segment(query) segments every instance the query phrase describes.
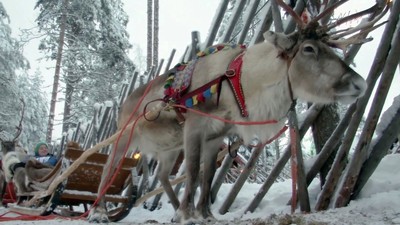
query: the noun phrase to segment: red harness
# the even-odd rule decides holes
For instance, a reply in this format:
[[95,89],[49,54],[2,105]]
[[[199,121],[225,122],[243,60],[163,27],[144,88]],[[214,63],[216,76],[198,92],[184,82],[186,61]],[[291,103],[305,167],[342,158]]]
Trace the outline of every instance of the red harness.
[[[175,99],[176,103],[181,105],[185,105],[186,100],[195,96],[199,102],[204,102],[205,98],[202,94],[213,85],[218,84],[217,97],[217,105],[219,104],[220,94],[222,86],[222,81],[227,80],[230,86],[240,110],[243,117],[248,117],[248,113],[245,102],[245,97],[242,89],[241,80],[241,71],[243,60],[243,56],[245,52],[242,52],[231,62],[228,68],[224,74],[219,77],[192,91],[183,95],[179,99]],[[178,117],[182,118],[182,115],[179,115],[179,113],[183,113],[187,111],[179,107],[179,109],[177,109]]]
[[249,115],[248,111],[247,110],[245,102],[245,98],[242,87],[241,82],[241,71],[243,60],[243,56],[245,52],[243,52],[237,56],[230,64],[227,71],[226,71],[224,75],[228,78],[229,83],[233,93],[234,93],[235,98],[240,110],[243,117],[248,117]]

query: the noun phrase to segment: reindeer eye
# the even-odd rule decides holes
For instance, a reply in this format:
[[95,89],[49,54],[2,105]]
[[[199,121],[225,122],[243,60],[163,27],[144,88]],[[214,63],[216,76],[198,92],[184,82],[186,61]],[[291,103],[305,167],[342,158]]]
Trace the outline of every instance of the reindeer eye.
[[313,47],[309,46],[305,46],[307,47],[304,47],[304,51],[309,53],[313,53],[314,51]]
[[303,49],[303,53],[307,55],[311,55],[309,54],[315,55],[319,52],[318,51],[316,47],[313,45],[308,44],[304,45]]

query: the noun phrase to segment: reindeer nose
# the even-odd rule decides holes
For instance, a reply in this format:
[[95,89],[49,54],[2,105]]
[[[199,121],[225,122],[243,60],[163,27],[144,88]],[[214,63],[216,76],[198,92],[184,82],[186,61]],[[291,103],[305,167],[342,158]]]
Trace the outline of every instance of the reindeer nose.
[[365,81],[361,76],[354,72],[352,73],[348,73],[344,74],[340,80],[335,84],[334,88],[337,96],[343,96],[341,97],[347,96],[353,98],[358,98],[364,95],[367,85]]

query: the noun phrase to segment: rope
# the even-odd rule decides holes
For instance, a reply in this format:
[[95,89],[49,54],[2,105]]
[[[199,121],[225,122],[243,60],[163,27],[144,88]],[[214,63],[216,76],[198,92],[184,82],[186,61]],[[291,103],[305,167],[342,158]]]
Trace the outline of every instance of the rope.
[[[15,221],[23,221],[42,220],[48,220],[59,219],[63,219],[68,218],[66,217],[57,215],[52,214],[52,215],[43,216],[37,215],[31,215],[18,212],[14,211],[9,211],[0,215],[0,222]],[[9,214],[13,214],[17,216],[7,216]],[[68,217],[69,219],[80,219],[78,218],[74,218]]]
[[228,120],[224,118],[216,116],[211,114],[205,113],[201,111],[181,105],[173,104],[172,107],[181,108],[191,112],[202,116],[207,117],[221,121],[226,123],[238,125],[257,125],[274,124],[279,122],[277,120],[273,120],[255,121],[238,121]]
[[12,186],[14,188],[14,184],[12,185],[10,184],[12,183],[8,183],[6,184],[8,195],[9,195],[12,202],[16,202],[15,196],[15,192],[12,188],[11,190]]
[[[138,110],[144,99],[147,95],[150,90],[153,83],[156,79],[153,79],[146,88],[144,93],[137,104],[136,105],[133,111],[132,111],[128,120],[123,127],[122,130],[115,143],[114,146],[113,150],[110,155],[112,158],[112,162],[114,161],[116,152],[116,146],[118,145],[119,141],[127,126],[129,125],[133,118],[135,114]],[[91,208],[97,205],[100,200],[101,196],[105,195],[109,187],[111,186],[122,167],[123,161],[121,159],[113,175],[110,179],[110,175],[112,172],[110,167],[110,169],[107,174],[106,180],[111,180],[106,184],[100,192],[100,194],[92,205]],[[134,123],[130,131],[129,136],[130,137],[132,137],[134,132],[134,127],[135,129],[136,125],[140,118],[144,117],[145,113],[141,113],[134,121]],[[131,140],[131,138],[128,138],[128,141],[125,146],[123,156],[125,156],[129,148]],[[88,214],[90,210],[88,210],[83,214],[79,217],[86,217]]]

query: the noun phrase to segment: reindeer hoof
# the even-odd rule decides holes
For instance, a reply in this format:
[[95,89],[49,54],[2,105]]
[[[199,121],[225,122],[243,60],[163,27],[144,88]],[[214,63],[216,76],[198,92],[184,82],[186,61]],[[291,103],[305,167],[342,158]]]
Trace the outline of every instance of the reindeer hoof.
[[92,209],[91,209],[87,220],[91,223],[108,223],[110,222],[108,218],[106,210],[104,208],[96,207]]
[[190,220],[181,221],[181,224],[184,225],[201,225],[206,224],[208,223],[203,223],[203,221],[192,218],[188,219]]
[[209,208],[205,208],[201,209],[197,209],[195,213],[196,217],[201,218],[203,218],[205,221],[210,222],[216,221],[216,220],[211,211]]

